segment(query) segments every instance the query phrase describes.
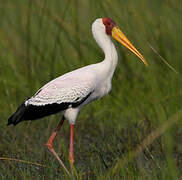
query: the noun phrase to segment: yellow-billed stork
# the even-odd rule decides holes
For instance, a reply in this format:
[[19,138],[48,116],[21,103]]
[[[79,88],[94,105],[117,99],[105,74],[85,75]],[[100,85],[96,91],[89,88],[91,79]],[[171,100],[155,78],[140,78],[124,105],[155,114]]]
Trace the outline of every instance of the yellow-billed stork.
[[20,105],[16,111],[8,120],[8,125],[12,124],[15,125],[22,121],[29,120],[33,120],[37,119],[53,114],[63,111],[63,116],[58,125],[56,129],[52,134],[46,144],[48,148],[54,155],[62,166],[66,169],[63,163],[57,154],[54,150],[52,145],[53,141],[61,127],[66,118],[69,122],[71,127],[70,144],[70,150],[69,157],[72,164],[74,163],[73,152],[73,145],[74,125],[78,114],[82,107],[89,103],[102,97],[109,93],[111,89],[111,84],[113,75],[118,62],[118,57],[116,49],[111,39],[111,36],[118,41],[126,47],[142,60],[145,65],[148,65],[143,57],[130,42],[122,32],[116,25],[114,21],[109,18],[100,18],[96,19],[92,25],[92,32],[95,39],[98,44],[103,51],[105,55],[105,59],[101,62],[83,67],[73,71],[65,74],[49,82],[36,92],[33,96],[26,100]]

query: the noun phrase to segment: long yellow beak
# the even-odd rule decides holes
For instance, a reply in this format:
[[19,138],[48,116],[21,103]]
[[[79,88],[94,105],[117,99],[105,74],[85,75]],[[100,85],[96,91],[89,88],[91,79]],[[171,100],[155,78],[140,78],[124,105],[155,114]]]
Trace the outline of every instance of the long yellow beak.
[[131,43],[122,32],[116,25],[114,28],[113,26],[112,33],[112,37],[115,39],[131,51],[137,56],[138,56],[139,59],[147,66],[148,66],[148,64],[144,58],[143,57]]

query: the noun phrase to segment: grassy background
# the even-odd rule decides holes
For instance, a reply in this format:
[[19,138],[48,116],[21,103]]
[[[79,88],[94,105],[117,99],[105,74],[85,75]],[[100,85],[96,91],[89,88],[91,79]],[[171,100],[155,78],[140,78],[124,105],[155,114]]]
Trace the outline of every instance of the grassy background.
[[[0,179],[46,179],[69,179],[53,156],[49,153],[44,145],[58,122],[60,115],[51,116],[38,121],[21,123],[15,128],[6,126],[8,118],[22,101],[34,93],[43,85],[50,80],[67,72],[83,66],[101,61],[104,57],[94,40],[91,33],[91,24],[97,17],[108,17],[112,18],[143,55],[150,65],[148,69],[143,64],[130,52],[115,42],[119,56],[119,63],[114,76],[112,92],[106,97],[83,108],[78,118],[75,129],[75,142],[74,146],[75,162],[75,167],[77,171],[77,179],[160,179],[181,179],[182,171],[182,125],[181,121],[182,83],[182,55],[181,51],[182,43],[182,27],[181,23],[182,15],[182,5],[181,0],[156,0],[150,1],[142,0],[138,1],[132,0],[108,0],[100,1],[92,0],[50,1],[46,0],[24,1],[1,0],[0,7],[0,157],[6,157],[15,158],[32,162],[37,162],[47,166],[43,167],[14,161],[0,160]],[[66,122],[54,143],[55,148],[68,167],[69,126]],[[148,44],[149,42],[179,73],[170,70],[151,49]],[[154,133],[149,138],[145,141],[150,133]]]

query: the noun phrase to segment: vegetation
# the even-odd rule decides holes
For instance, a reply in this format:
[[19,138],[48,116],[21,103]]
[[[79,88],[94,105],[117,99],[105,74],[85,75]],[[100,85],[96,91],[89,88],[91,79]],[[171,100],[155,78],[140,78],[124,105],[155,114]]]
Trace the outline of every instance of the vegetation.
[[[172,180],[181,179],[182,171],[182,104],[182,80],[181,76],[182,70],[182,55],[181,51],[182,43],[182,26],[181,22],[182,16],[181,0],[156,0],[150,1],[142,0],[138,1],[132,0],[99,1],[93,0],[74,0],[70,1],[62,0],[47,1],[49,0],[23,1],[1,0],[0,11],[0,109],[0,179],[4,180],[29,179],[69,179],[54,157],[49,153],[44,145],[60,119],[60,114],[52,116],[34,122],[24,122],[15,127],[6,127],[8,117],[15,111],[17,107],[25,98],[29,97],[48,81],[67,72],[83,66],[101,61],[104,57],[94,40],[91,33],[91,24],[97,17],[108,17],[112,18],[143,55],[150,65],[147,69],[133,54],[116,42],[119,56],[119,63],[114,76],[112,92],[106,97],[83,108],[78,118],[75,129],[75,173],[76,179],[96,179],[100,180],[111,179],[149,179]],[[68,155],[70,126],[66,122],[54,143],[55,149],[64,161],[69,168]],[[178,73],[168,68],[158,55],[150,48],[149,44],[174,67]],[[5,158],[13,158],[25,161],[10,160]],[[42,165],[30,164],[31,161]]]

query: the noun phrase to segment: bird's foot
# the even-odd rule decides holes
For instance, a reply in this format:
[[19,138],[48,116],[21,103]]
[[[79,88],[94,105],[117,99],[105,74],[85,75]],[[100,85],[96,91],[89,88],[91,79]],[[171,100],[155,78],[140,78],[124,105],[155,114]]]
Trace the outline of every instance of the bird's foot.
[[67,173],[70,177],[70,173],[66,167],[63,162],[59,157],[55,151],[52,145],[52,143],[47,142],[46,145],[48,147],[49,151],[53,153],[54,157],[55,156],[59,163]]

